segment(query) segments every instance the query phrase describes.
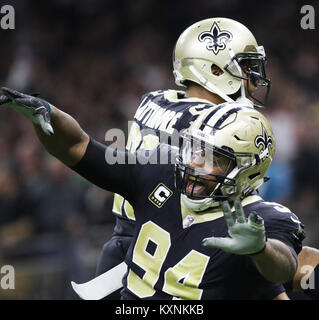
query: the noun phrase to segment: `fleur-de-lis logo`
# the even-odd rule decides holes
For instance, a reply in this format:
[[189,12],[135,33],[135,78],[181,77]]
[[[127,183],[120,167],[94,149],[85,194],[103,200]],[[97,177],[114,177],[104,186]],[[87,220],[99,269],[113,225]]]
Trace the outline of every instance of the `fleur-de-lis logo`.
[[255,145],[258,149],[261,145],[262,147],[262,148],[259,155],[260,159],[263,160],[269,156],[269,147],[272,148],[273,148],[273,141],[272,137],[268,135],[267,131],[263,125],[262,126],[262,135],[260,135],[256,136],[255,141]]
[[225,30],[221,31],[217,23],[215,21],[210,31],[206,31],[201,33],[198,38],[200,42],[205,42],[206,44],[206,48],[213,51],[216,56],[220,50],[224,50],[226,46],[225,44],[226,40],[227,40],[232,38],[232,34],[228,31]]

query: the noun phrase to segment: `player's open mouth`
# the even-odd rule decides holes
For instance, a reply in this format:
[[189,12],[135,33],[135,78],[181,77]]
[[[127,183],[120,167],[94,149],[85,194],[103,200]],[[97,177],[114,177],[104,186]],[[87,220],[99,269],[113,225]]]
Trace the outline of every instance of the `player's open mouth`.
[[186,194],[190,196],[196,197],[200,196],[204,193],[206,189],[206,185],[203,183],[198,181],[190,180],[189,180],[186,187]]

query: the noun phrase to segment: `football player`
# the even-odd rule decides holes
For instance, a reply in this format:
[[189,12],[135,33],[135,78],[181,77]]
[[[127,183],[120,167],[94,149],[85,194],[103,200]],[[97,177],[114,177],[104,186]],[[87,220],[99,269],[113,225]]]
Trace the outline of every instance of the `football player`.
[[[47,151],[97,186],[120,194],[133,205],[136,218],[134,234],[126,258],[128,269],[123,281],[122,299],[261,299],[265,296],[274,298],[283,292],[282,286],[277,284],[292,280],[297,267],[297,255],[300,251],[303,232],[299,219],[287,208],[275,203],[266,202],[253,192],[264,182],[265,174],[275,154],[275,139],[269,123],[262,114],[245,104],[225,103],[201,111],[190,127],[181,136],[181,147],[175,149],[163,144],[150,154],[122,152],[106,147],[87,135],[73,118],[44,100],[6,88],[1,88],[11,107],[34,122],[37,135]],[[167,164],[154,163],[154,159],[177,159]],[[124,164],[109,163],[114,157],[124,159]],[[154,164],[144,164],[149,161]]]

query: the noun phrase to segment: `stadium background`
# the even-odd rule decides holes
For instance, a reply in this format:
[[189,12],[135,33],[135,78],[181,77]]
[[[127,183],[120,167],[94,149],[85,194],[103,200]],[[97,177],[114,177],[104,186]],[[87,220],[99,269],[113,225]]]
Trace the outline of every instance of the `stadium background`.
[[[105,132],[111,128],[121,128],[127,132],[127,121],[133,118],[140,96],[148,91],[175,87],[172,74],[172,49],[179,34],[192,23],[208,17],[221,16],[232,18],[244,23],[255,35],[259,43],[265,46],[268,62],[267,72],[272,81],[270,103],[265,112],[272,124],[277,138],[277,155],[269,174],[272,178],[262,191],[267,200],[285,204],[299,216],[306,226],[307,238],[304,243],[319,248],[319,129],[319,79],[319,51],[318,22],[315,30],[302,30],[300,26],[300,8],[305,4],[314,4],[310,2],[281,0],[256,1],[222,0],[173,1],[87,0],[8,1],[0,3],[13,5],[16,11],[15,30],[0,30],[0,84],[27,92],[39,91],[44,98],[75,117],[86,131],[103,143]],[[15,290],[0,290],[0,299],[77,299],[70,286],[70,281],[85,282],[93,277],[98,257],[103,244],[111,235],[114,219],[111,213],[112,195],[89,184],[47,154],[36,139],[31,123],[6,107],[1,107],[0,126],[0,266],[11,265],[15,267]]]

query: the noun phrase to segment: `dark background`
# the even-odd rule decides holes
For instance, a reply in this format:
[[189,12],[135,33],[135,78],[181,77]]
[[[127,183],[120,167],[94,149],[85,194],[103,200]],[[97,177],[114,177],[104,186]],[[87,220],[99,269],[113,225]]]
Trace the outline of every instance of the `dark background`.
[[[269,173],[271,180],[262,190],[265,199],[283,203],[299,216],[306,226],[307,237],[305,244],[319,248],[319,167],[319,96],[318,92],[319,50],[319,10],[314,1],[279,1],[199,0],[195,1],[115,0],[85,0],[9,1],[0,1],[0,5],[11,4],[15,9],[15,30],[0,30],[0,85],[11,87],[27,92],[40,92],[45,99],[75,117],[88,133],[103,143],[107,129],[120,128],[127,131],[127,121],[132,119],[141,95],[146,92],[161,89],[176,88],[172,73],[172,49],[179,34],[192,23],[210,17],[228,17],[243,23],[253,32],[259,44],[264,45],[268,59],[267,72],[272,81],[270,101],[265,113],[273,126],[277,140],[277,155]],[[15,267],[15,290],[0,290],[0,299],[76,299],[69,281],[84,282],[93,278],[98,257],[103,243],[111,237],[114,221],[111,211],[112,194],[92,186],[47,154],[37,140],[31,123],[7,107],[1,107],[0,124],[0,266],[11,265]],[[313,5],[317,13],[316,30],[302,30],[300,8],[306,4]]]

